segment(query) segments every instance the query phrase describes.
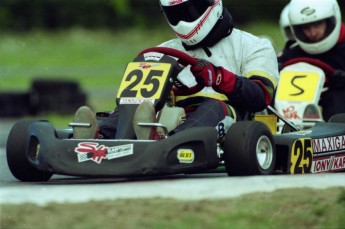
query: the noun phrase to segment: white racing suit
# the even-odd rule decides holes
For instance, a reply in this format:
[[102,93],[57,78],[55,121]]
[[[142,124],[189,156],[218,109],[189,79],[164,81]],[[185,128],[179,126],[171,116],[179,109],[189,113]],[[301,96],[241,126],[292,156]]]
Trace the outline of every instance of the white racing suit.
[[[202,48],[186,51],[184,47],[179,39],[174,39],[161,44],[160,46],[177,49],[199,59],[204,59],[216,66],[220,66],[236,75],[236,82],[234,91],[229,94],[222,94],[217,92],[211,87],[206,87],[201,91],[195,94],[188,96],[176,96],[176,105],[186,108],[187,120],[170,133],[171,135],[187,128],[199,126],[213,126],[217,128],[219,137],[223,137],[230,125],[236,120],[242,120],[246,112],[256,113],[263,110],[270,104],[279,75],[276,54],[269,40],[263,38],[259,38],[248,33],[237,29],[233,29],[232,34],[222,39],[213,46],[206,48],[210,51],[211,56],[207,55],[206,51]],[[195,78],[190,71],[190,65],[178,74],[178,79],[184,84],[189,87],[195,86],[196,82]]]

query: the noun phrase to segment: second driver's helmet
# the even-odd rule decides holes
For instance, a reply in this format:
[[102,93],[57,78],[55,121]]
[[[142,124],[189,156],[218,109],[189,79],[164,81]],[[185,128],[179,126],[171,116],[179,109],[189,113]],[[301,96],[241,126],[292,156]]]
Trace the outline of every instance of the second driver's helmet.
[[[336,45],[340,34],[341,22],[341,15],[339,6],[336,0],[292,0],[290,3],[289,14],[290,24],[295,37],[295,39],[302,49],[306,52],[310,54],[318,54],[326,52]],[[314,23],[318,23],[325,20],[326,24],[326,29],[324,37],[320,41],[314,42],[310,41],[303,31],[306,25]]]
[[218,19],[222,17],[223,8],[222,4],[222,0],[160,0],[160,4],[166,18],[169,24],[174,31],[178,38],[185,44],[190,46],[195,45],[199,43],[205,39],[212,29],[217,23]]

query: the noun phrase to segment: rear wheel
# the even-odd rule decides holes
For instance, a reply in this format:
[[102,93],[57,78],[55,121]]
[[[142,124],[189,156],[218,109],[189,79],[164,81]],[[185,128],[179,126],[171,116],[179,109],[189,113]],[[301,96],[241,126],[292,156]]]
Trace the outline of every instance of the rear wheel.
[[[14,177],[22,181],[46,181],[50,179],[53,174],[46,172],[40,170],[33,166],[29,161],[29,154],[32,154],[32,147],[36,147],[35,149],[38,153],[39,147],[38,139],[36,143],[37,144],[33,144],[33,139],[29,139],[28,132],[29,126],[33,123],[38,121],[30,120],[22,120],[16,123],[15,123],[10,132],[8,137],[6,149],[7,155],[7,160],[9,168]],[[36,155],[30,155],[30,157],[34,157]]]
[[276,154],[272,134],[267,126],[261,122],[255,121],[241,121],[243,122],[234,123],[227,132],[226,139],[224,145],[224,160],[226,169],[229,176],[258,175],[265,175],[272,174],[274,170],[276,159]]

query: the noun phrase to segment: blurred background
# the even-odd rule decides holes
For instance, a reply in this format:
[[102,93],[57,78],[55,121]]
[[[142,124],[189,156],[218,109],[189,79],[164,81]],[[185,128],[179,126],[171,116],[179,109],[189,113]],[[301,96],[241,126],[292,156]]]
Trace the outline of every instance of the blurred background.
[[[65,127],[72,118],[75,110],[81,105],[86,104],[90,106],[96,111],[108,111],[113,109],[117,87],[127,63],[133,59],[140,51],[148,47],[155,46],[169,39],[175,38],[169,27],[165,22],[165,18],[160,10],[158,0],[5,0],[1,0],[0,11],[0,118],[15,118],[32,117],[50,120],[56,125]],[[268,0],[264,1],[250,0],[223,0],[224,5],[232,15],[236,27],[247,31],[259,36],[264,36],[270,39],[277,53],[283,48],[285,40],[281,33],[278,22],[281,11],[290,0]],[[343,10],[345,6],[345,1],[338,1]]]

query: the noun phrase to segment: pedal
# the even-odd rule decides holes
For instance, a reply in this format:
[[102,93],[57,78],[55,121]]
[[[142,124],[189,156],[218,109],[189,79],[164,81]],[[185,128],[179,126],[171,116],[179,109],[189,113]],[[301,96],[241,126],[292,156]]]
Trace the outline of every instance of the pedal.
[[138,122],[138,126],[145,127],[156,127],[158,132],[160,132],[159,129],[160,127],[163,131],[164,138],[167,138],[168,136],[168,128],[162,124],[160,123],[150,123],[142,122]]
[[91,127],[91,124],[89,123],[84,123],[70,122],[68,125],[71,127]]

